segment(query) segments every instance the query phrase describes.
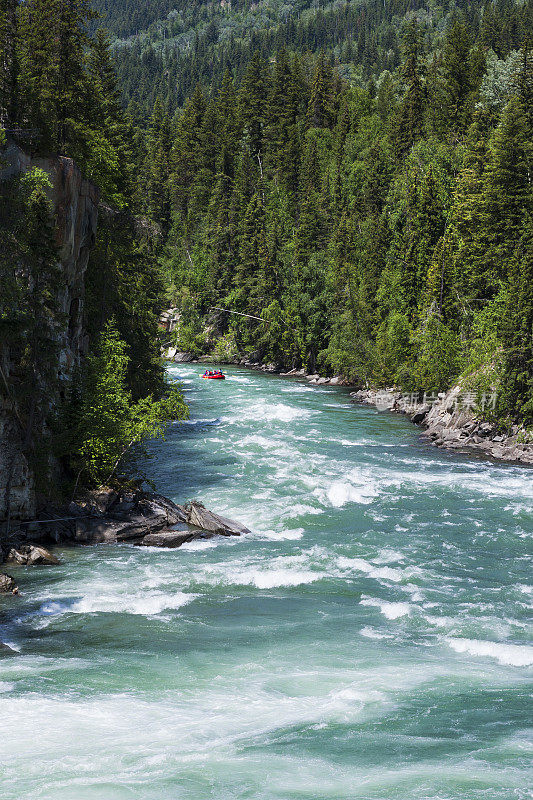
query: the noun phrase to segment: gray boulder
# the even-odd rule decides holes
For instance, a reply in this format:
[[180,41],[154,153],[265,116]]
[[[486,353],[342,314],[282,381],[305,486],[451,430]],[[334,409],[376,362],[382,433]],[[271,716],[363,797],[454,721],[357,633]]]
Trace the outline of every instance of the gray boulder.
[[32,545],[27,545],[17,548],[19,549],[12,548],[9,552],[6,559],[6,563],[10,564],[34,566],[35,565],[56,565],[60,564],[59,559],[42,546]]
[[6,574],[0,572],[0,593],[7,593],[18,594],[18,588],[13,578]]
[[172,359],[175,363],[190,363],[195,359],[194,354],[187,352],[176,352]]
[[187,542],[197,537],[194,533],[188,530],[164,530],[159,532],[146,535],[140,543],[143,546],[147,546],[165,548],[176,548]]
[[187,521],[189,525],[210,533],[226,536],[237,536],[250,533],[249,529],[239,523],[216,514],[207,510],[203,504],[197,501],[193,501],[185,506],[188,513]]

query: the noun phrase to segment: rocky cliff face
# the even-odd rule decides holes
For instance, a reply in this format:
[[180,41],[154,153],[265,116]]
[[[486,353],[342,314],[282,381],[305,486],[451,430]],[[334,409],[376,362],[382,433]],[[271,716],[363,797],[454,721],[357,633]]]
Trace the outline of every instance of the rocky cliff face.
[[[72,160],[64,157],[50,158],[33,158],[12,144],[2,155],[3,168],[0,172],[0,182],[36,167],[48,173],[52,186],[50,197],[56,214],[58,243],[62,273],[60,304],[66,321],[59,335],[59,348],[57,360],[57,370],[60,381],[60,394],[66,390],[74,369],[87,349],[88,343],[84,328],[85,273],[91,249],[95,243],[99,200],[97,188],[85,179]],[[10,494],[10,514],[13,519],[29,519],[35,514],[34,477],[25,458],[16,418],[17,411],[3,393],[0,399],[0,521],[5,517],[7,493]],[[5,381],[9,385],[13,364],[13,355],[5,343],[0,342],[0,363]]]

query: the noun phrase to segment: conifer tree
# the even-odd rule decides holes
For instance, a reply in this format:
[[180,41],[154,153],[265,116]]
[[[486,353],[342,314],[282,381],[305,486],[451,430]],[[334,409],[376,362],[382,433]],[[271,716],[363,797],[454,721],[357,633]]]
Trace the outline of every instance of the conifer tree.
[[416,141],[422,137],[424,130],[425,102],[425,91],[423,80],[422,52],[420,31],[417,23],[414,19],[406,28],[403,39],[404,57],[400,72],[402,77],[407,85],[407,90],[398,108],[394,139],[397,152],[401,155],[406,153]]
[[23,338],[24,348],[21,367],[23,376],[19,390],[19,405],[25,416],[24,446],[28,451],[32,444],[35,428],[46,412],[49,398],[53,396],[58,378],[53,355],[58,349],[58,336],[60,325],[63,320],[60,302],[61,294],[61,271],[51,204],[44,191],[51,188],[47,175],[39,170],[34,170],[23,177],[23,190],[25,197],[24,226],[22,232],[22,259],[24,279],[24,291],[21,306],[25,321]]
[[469,120],[472,94],[477,82],[478,76],[474,74],[473,65],[471,61],[471,52],[472,42],[470,34],[465,23],[457,19],[451,26],[447,34],[441,58],[441,67],[443,79],[444,99],[444,111],[446,128],[459,132],[465,129]]
[[56,150],[68,153],[71,147],[79,146],[83,138],[82,121],[87,121],[87,83],[85,69],[85,50],[89,42],[84,26],[91,15],[87,0],[26,0],[19,9],[20,53],[20,72],[21,102],[24,108],[25,123],[41,131],[41,146],[45,149]]
[[316,62],[314,75],[311,87],[309,105],[307,113],[307,119],[310,127],[320,127],[325,128],[330,127],[333,119],[332,98],[332,73],[324,55],[321,52]]
[[267,65],[257,50],[252,57],[243,78],[240,89],[238,99],[241,118],[245,131],[248,146],[253,158],[262,161],[264,154],[264,145],[266,106],[270,82]]
[[0,126],[5,126],[10,120],[15,121],[17,114],[17,74],[18,70],[16,45],[17,37],[17,0],[0,0]]
[[523,234],[517,248],[511,272],[506,318],[502,325],[502,336],[506,354],[505,359],[505,367],[498,404],[500,414],[533,426],[533,218],[529,215]]
[[276,297],[277,280],[268,246],[268,236],[266,224],[266,214],[261,189],[254,194],[247,207],[242,224],[241,246],[239,266],[235,276],[235,286],[240,307],[251,309],[250,313],[258,313]]
[[487,268],[490,280],[507,277],[507,266],[511,261],[514,248],[521,235],[525,218],[532,208],[533,188],[531,181],[533,162],[533,132],[525,107],[519,97],[512,97],[504,110],[501,121],[492,138],[491,145],[492,159],[486,175],[485,202],[488,226],[486,230],[486,237],[488,241],[487,254]]

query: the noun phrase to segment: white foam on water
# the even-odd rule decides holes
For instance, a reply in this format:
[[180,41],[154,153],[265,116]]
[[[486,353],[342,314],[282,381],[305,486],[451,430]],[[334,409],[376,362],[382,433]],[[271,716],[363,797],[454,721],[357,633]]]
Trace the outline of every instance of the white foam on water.
[[382,614],[389,620],[393,620],[410,615],[411,607],[409,603],[403,602],[388,602],[380,600],[376,598],[365,597],[360,601],[360,605],[376,607],[379,608]]
[[324,576],[316,572],[307,571],[279,570],[273,570],[271,571],[259,571],[251,577],[251,582],[260,589],[298,586],[304,584],[308,584],[320,579]]
[[193,601],[197,595],[193,594],[187,594],[178,591],[171,594],[162,592],[148,592],[141,590],[138,596],[125,594],[89,595],[85,596],[69,607],[68,611],[81,614],[96,613],[125,613],[144,616],[155,616],[164,611],[179,609]]
[[378,489],[374,481],[360,469],[354,469],[349,472],[341,479],[334,480],[325,486],[319,486],[314,489],[313,493],[319,500],[325,504],[336,508],[340,508],[349,503],[364,504],[362,505],[370,504],[378,496]]
[[293,529],[285,529],[280,531],[272,530],[264,530],[259,533],[256,538],[260,539],[277,541],[275,540],[298,540],[302,538],[304,534],[304,528],[297,528]]
[[15,684],[13,683],[8,682],[0,681],[0,694],[3,694],[8,693],[14,690],[15,688]]
[[311,392],[315,391],[313,387],[299,384],[297,384],[287,387],[282,387],[281,392],[287,393],[291,393],[295,394],[302,393]]
[[15,652],[20,653],[22,649],[17,643],[7,640],[3,642],[7,647],[8,647]]
[[220,537],[216,536],[210,539],[198,539],[183,543],[180,547],[180,550],[185,551],[189,550],[198,551],[214,549],[223,544],[228,544],[229,540],[229,537]]
[[[512,475],[511,471],[501,472],[490,467],[485,469],[478,467],[478,471],[474,473],[463,463],[459,467],[445,471],[414,470],[401,472],[394,469],[383,471],[382,482],[384,486],[395,487],[414,485],[419,489],[427,486],[444,487],[462,494],[466,492],[493,498],[514,496],[531,502],[531,479],[525,474]],[[527,508],[533,514],[533,504]],[[468,502],[477,502],[471,498]]]
[[202,419],[184,420],[180,420],[176,421],[176,424],[187,427],[197,427],[203,425],[216,425],[221,422],[220,418],[214,418],[210,419]]
[[44,603],[41,607],[39,611],[42,615],[51,616],[62,614],[71,609],[68,603],[63,602],[56,600],[51,600]]
[[[271,568],[259,567],[240,568],[236,565],[232,568],[222,568],[218,565],[205,565],[205,577],[210,583],[227,585],[254,586],[259,589],[287,588],[315,582],[325,577],[325,573],[316,571],[279,566],[275,566]],[[283,561],[278,558],[279,563]]]
[[395,582],[401,581],[403,577],[403,571],[386,566],[378,567],[364,559],[358,558],[339,557],[337,561],[338,566],[342,569],[353,569],[364,572],[373,578],[389,580]]
[[369,626],[366,626],[360,630],[360,635],[364,636],[364,637],[376,640],[380,640],[388,638],[391,638],[386,635],[377,631],[373,628]]
[[239,410],[239,418],[257,420],[271,422],[275,421],[284,422],[291,422],[302,419],[306,419],[320,412],[301,408],[281,403],[269,403],[261,402],[247,404],[243,408]]
[[481,640],[450,637],[445,640],[448,645],[458,653],[466,653],[476,656],[495,658],[500,664],[519,667],[533,665],[533,646],[501,643]]

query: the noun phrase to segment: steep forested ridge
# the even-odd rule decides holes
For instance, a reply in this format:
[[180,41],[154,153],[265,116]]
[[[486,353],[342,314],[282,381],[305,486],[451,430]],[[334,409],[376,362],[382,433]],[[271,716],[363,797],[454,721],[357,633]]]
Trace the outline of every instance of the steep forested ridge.
[[[398,385],[413,391],[440,392],[463,374],[473,393],[498,391],[498,417],[533,422],[533,308],[531,303],[533,66],[530,45],[532,6],[501,1],[408,11],[401,3],[277,5],[273,3],[182,7],[129,42],[116,42],[123,95],[139,129],[146,130],[144,163],[140,167],[140,201],[165,234],[164,266],[183,317],[177,345],[200,354],[214,345],[205,332],[206,314],[221,336],[215,348],[219,356],[254,351],[280,365],[342,372],[361,384]],[[264,317],[266,325],[213,312],[214,305]],[[158,95],[146,122],[152,89]],[[241,25],[246,18],[255,22],[247,31]]]
[[[1,506],[9,520],[11,482],[15,470],[28,469],[44,498],[114,479],[127,473],[124,459],[131,447],[152,433],[161,431],[165,420],[184,411],[180,396],[166,392],[157,336],[164,284],[156,256],[159,231],[136,217],[134,130],[121,108],[107,35],[99,30],[91,40],[86,29],[94,14],[85,0],[1,0],[0,11],[0,166],[8,166],[0,184],[0,228],[2,236],[0,263],[0,403],[3,431],[9,429],[11,451],[2,480]],[[78,274],[70,274],[62,262],[61,247],[72,245],[58,228],[58,216],[77,218],[83,197],[58,197],[64,187],[52,184],[51,175],[60,173],[67,182],[77,166],[96,187],[91,195],[102,197],[97,240],[86,272],[84,262]],[[79,284],[79,293],[68,302],[72,282]],[[81,220],[89,235],[94,235],[94,224]],[[88,333],[90,350],[82,343]],[[31,168],[12,167],[26,162]],[[71,209],[56,206],[71,202]]]

